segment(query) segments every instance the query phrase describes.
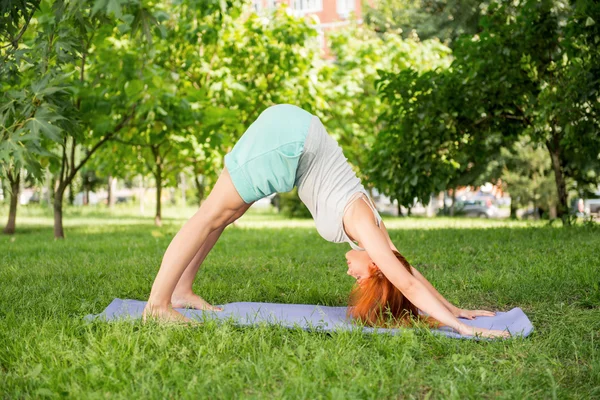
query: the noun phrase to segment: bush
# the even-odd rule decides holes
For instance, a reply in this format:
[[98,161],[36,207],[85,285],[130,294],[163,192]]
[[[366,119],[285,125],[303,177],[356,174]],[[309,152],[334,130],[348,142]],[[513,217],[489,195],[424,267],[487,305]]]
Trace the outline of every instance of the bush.
[[279,211],[285,215],[290,218],[312,218],[309,210],[300,199],[297,192],[297,188],[295,188],[291,191],[286,193],[281,193],[276,195],[274,199],[275,204],[280,203],[277,207]]

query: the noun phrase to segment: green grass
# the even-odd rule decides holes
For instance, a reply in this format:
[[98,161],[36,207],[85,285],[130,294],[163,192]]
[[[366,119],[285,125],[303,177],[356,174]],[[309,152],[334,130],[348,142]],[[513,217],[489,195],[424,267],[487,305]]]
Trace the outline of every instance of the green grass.
[[[101,312],[114,297],[146,300],[165,248],[191,210],[168,209],[165,227],[155,228],[148,217],[137,217],[134,210],[68,209],[65,221],[67,240],[53,241],[49,210],[21,208],[17,233],[14,237],[0,236],[0,398],[235,398],[513,398],[600,398],[600,229],[592,227],[557,228],[541,224],[460,219],[386,219],[394,243],[450,301],[461,306],[506,310],[518,306],[524,309],[536,328],[530,338],[491,342],[463,341],[434,336],[425,331],[410,330],[396,336],[351,333],[321,334],[275,327],[241,328],[228,324],[208,323],[199,327],[165,327],[152,324],[84,322],[84,315]],[[215,304],[242,301],[254,301],[345,305],[353,280],[346,275],[344,255],[348,247],[322,241],[310,221],[288,221],[276,215],[254,214],[246,216],[235,226],[228,228],[209,256],[195,285],[196,291]],[[0,210],[4,222],[6,209]]]

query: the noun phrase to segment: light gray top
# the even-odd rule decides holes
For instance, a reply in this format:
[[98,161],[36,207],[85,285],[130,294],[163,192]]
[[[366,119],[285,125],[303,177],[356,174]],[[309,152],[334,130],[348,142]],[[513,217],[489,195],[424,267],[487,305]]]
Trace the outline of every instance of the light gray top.
[[377,225],[380,225],[381,217],[373,205],[366,191],[345,157],[340,146],[328,133],[318,117],[313,116],[296,173],[296,181],[299,197],[308,208],[315,222],[317,231],[325,240],[336,243],[347,242],[356,250],[364,250],[351,240],[345,232],[342,219],[346,208],[354,201],[363,198],[373,211]]

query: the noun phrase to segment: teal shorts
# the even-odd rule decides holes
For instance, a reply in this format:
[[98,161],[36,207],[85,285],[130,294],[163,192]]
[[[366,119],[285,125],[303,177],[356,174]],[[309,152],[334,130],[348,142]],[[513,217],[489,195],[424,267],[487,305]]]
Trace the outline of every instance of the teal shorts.
[[313,115],[302,109],[292,105],[283,104],[267,108],[250,126],[236,144],[230,153],[225,156],[225,164],[234,185],[241,198],[248,204],[271,194],[285,192],[292,190],[295,184],[296,172]]

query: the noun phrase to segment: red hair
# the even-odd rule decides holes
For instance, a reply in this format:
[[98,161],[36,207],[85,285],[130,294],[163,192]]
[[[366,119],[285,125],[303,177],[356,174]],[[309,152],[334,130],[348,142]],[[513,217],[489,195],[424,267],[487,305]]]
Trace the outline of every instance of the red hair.
[[[437,327],[443,325],[431,317],[420,316],[417,309],[403,294],[400,290],[393,285],[373,262],[369,267],[369,276],[356,285],[350,296],[350,304],[347,315],[369,326],[394,327],[411,325],[415,320],[423,322],[430,327]],[[407,260],[397,251],[392,251],[396,257],[407,271],[412,275],[411,267]]]

